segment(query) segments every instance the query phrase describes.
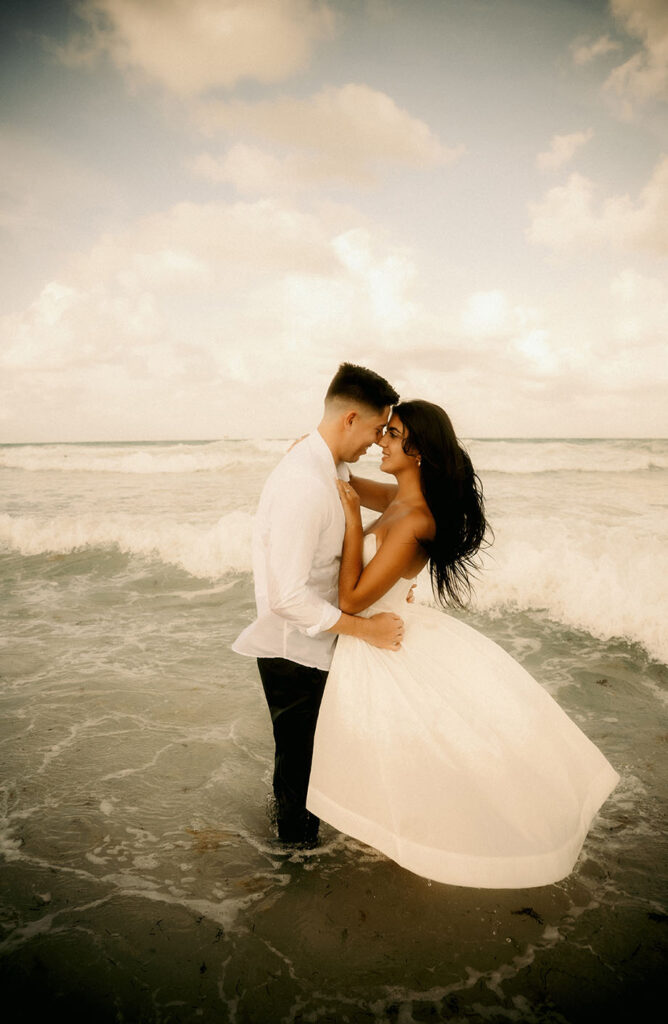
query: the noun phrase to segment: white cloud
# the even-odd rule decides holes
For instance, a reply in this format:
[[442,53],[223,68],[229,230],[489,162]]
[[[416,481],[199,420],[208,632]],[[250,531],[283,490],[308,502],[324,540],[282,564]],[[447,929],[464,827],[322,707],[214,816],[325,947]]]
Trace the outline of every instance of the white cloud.
[[299,195],[304,189],[343,185],[372,186],[377,179],[380,165],[390,163],[380,157],[372,159],[362,154],[345,161],[314,152],[293,152],[276,155],[260,147],[239,142],[220,155],[203,152],[188,161],[187,166],[196,176],[217,184],[230,184],[243,196]]
[[[198,436],[301,433],[313,423],[327,382],[339,360],[353,358],[386,374],[406,396],[427,396],[451,409],[461,432],[545,433],[593,431],[586,409],[614,418],[615,429],[650,433],[660,427],[660,409],[652,409],[647,394],[661,379],[668,300],[666,284],[629,268],[567,320],[557,308],[547,312],[500,288],[474,292],[459,305],[432,294],[425,307],[414,296],[420,277],[412,254],[392,243],[375,227],[335,212],[306,215],[287,203],[181,204],[106,237],[41,292],[28,308],[0,321],[0,375],[6,439]],[[571,415],[577,395],[586,401]],[[613,403],[623,394],[623,409]]]
[[[89,365],[112,358],[125,361],[138,344],[172,346],[189,337],[194,345],[209,345],[212,337],[244,313],[244,301],[248,301],[248,322],[262,320],[262,311],[253,310],[253,289],[263,281],[292,274],[332,275],[339,265],[327,231],[316,217],[267,200],[255,203],[211,204],[179,203],[167,211],[143,218],[124,231],[103,236],[87,254],[72,262],[62,279],[48,283],[28,309],[5,318],[2,323],[4,362],[13,367]],[[239,326],[236,322],[227,342],[237,345]],[[270,311],[280,322],[281,308]]]
[[653,99],[668,99],[668,3],[664,0],[611,0],[611,9],[614,16],[628,34],[641,41],[641,49],[631,56],[626,62],[614,69],[607,79],[605,89],[621,103],[621,111],[624,116],[631,117],[636,106]]
[[459,326],[467,337],[483,342],[488,339],[509,340],[514,337],[529,332],[540,326],[543,316],[542,311],[535,307],[520,303],[513,303],[507,293],[501,289],[492,289],[487,291],[476,291],[467,297],[460,315]]
[[[453,348],[443,354],[443,364],[451,370],[434,379],[450,403],[455,402],[468,419],[476,407],[494,418],[496,432],[512,434],[597,436],[611,430],[618,436],[651,436],[664,430],[665,414],[661,396],[668,372],[665,356],[665,327],[668,304],[667,286],[630,268],[602,286],[588,289],[587,302],[570,309],[547,299],[545,307],[531,306],[499,288],[470,294],[462,306],[459,323],[460,343],[454,330]],[[423,359],[415,362],[416,370],[426,365]],[[421,382],[425,388],[431,369]]]
[[621,43],[613,40],[606,34],[591,42],[584,40],[576,40],[573,44],[571,48],[574,64],[581,65],[587,64],[600,57],[621,49]]
[[461,315],[461,327],[467,336],[478,339],[485,339],[505,336],[512,328],[512,310],[507,296],[503,290],[476,291],[468,297]]
[[541,170],[554,170],[571,161],[576,152],[592,138],[593,133],[591,129],[587,131],[582,131],[569,134],[556,134],[551,140],[549,149],[538,154],[536,161],[537,167]]
[[410,254],[395,247],[387,253],[376,251],[370,233],[362,229],[353,229],[333,239],[332,246],[341,264],[352,278],[369,312],[363,319],[372,321],[383,334],[402,333],[417,316],[417,309],[407,296],[416,274]]
[[204,152],[189,161],[190,170],[196,175],[215,183],[231,183],[241,195],[270,195],[285,191],[291,191],[308,180],[308,170],[295,154],[279,158],[257,147],[241,143],[233,145],[224,155],[216,156]]
[[513,349],[523,362],[531,368],[533,372],[542,377],[546,377],[557,373],[564,365],[564,353],[560,353],[552,345],[549,331],[542,328],[536,328],[518,336],[513,341]]
[[49,47],[63,63],[73,66],[90,65],[104,53],[123,71],[141,73],[177,95],[193,96],[217,87],[231,87],[244,78],[269,83],[283,80],[307,67],[314,44],[333,33],[335,18],[330,6],[311,0],[82,0],[77,11],[87,24],[86,31],[74,36],[63,47],[50,42]]
[[[209,422],[243,422],[237,433],[252,431],[258,393],[269,392],[276,403],[298,380],[319,379],[322,365],[330,376],[337,362],[365,348],[372,352],[386,344],[394,348],[421,315],[410,296],[415,273],[410,254],[392,245],[371,227],[361,228],[352,215],[342,224],[341,210],[308,215],[287,204],[268,200],[254,203],[182,204],[139,221],[124,231],[106,236],[41,291],[29,307],[0,320],[0,363],[6,408],[12,423],[39,423],[48,405],[54,436],[65,436],[58,423],[70,424],[75,406],[84,437],[126,436],[141,407],[159,434],[192,436],[207,403]],[[42,409],[37,389],[50,397]],[[130,405],[133,411],[126,424],[122,415]],[[177,418],[169,431],[170,409]]]
[[[89,279],[97,275],[122,274],[128,262],[137,263],[139,253],[143,256],[147,282],[155,281],[152,271],[156,263],[190,279],[196,271],[237,282],[255,274],[287,270],[318,272],[330,270],[334,258],[327,251],[327,231],[317,216],[271,199],[253,202],[211,203],[179,202],[169,209],[142,218],[123,232],[103,236],[80,264]],[[178,254],[166,259],[165,253]]]
[[353,180],[357,184],[370,182],[370,171],[351,162],[345,166],[331,167],[327,159],[315,154],[294,152],[277,156],[259,147],[240,142],[230,147],[224,154],[217,157],[205,151],[189,161],[188,166],[192,173],[211,182],[231,184],[243,196],[261,195],[266,196],[300,192],[306,187],[313,187]]
[[531,222],[527,233],[529,240],[564,252],[574,246],[611,246],[621,249],[642,249],[664,255],[668,252],[668,156],[664,156],[658,163],[649,181],[635,201],[627,194],[609,197],[596,205],[595,200],[596,187],[592,181],[578,174],[572,174],[566,184],[549,190],[542,201],[530,205]]
[[663,280],[641,274],[634,268],[626,268],[613,278],[610,289],[613,306],[611,312],[611,338],[619,344],[635,347],[637,356],[638,347],[646,348],[654,346],[661,350],[661,356],[655,365],[658,372],[663,366],[663,377],[668,376],[668,362],[665,355],[668,330],[668,284]]
[[498,372],[519,372],[527,378],[547,378],[565,368],[572,362],[569,351],[565,348],[557,349],[544,322],[544,315],[541,310],[522,304],[512,303],[506,292],[500,289],[472,293],[466,300],[460,318],[460,326],[467,340],[469,350],[474,349],[494,360]]
[[320,181],[338,179],[366,182],[373,180],[379,166],[390,164],[417,167],[439,166],[458,159],[465,152],[462,146],[450,148],[443,145],[425,122],[402,110],[388,95],[362,84],[350,83],[339,88],[327,87],[307,99],[287,97],[253,103],[238,101],[214,101],[200,106],[200,125],[207,132],[225,131],[239,135],[260,137],[264,142],[290,148],[289,156],[277,158],[253,146],[237,143],[223,158],[200,157],[195,169],[207,176],[233,182],[250,191],[249,182],[265,185],[276,176],[279,182],[286,182],[292,174],[299,181]]
[[10,315],[4,319],[2,362],[8,370],[18,367],[22,369],[59,367],[68,365],[77,359],[78,355],[71,328],[67,323],[70,313],[75,310],[80,296],[75,288],[52,281],[42,291],[25,316]]

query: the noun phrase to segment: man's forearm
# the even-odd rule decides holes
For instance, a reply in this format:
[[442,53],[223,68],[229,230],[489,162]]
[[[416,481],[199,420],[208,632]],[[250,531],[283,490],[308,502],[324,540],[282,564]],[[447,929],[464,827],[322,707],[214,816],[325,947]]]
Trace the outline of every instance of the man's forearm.
[[390,612],[381,612],[367,618],[343,613],[338,620],[327,632],[338,634],[344,634],[356,637],[376,647],[391,650],[399,650],[403,633],[403,620],[395,614]]
[[325,632],[340,635],[348,635],[367,640],[370,634],[370,619],[365,617],[347,614],[342,612],[337,622],[329,629]]

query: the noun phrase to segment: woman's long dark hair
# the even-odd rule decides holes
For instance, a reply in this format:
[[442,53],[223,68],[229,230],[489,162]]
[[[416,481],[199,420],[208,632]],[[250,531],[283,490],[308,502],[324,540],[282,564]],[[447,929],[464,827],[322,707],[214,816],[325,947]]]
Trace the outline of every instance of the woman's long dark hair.
[[429,568],[433,590],[440,603],[464,607],[471,595],[471,578],[478,568],[475,556],[485,541],[486,532],[491,532],[485,517],[482,485],[473,468],[469,455],[459,443],[448,415],[438,405],[422,400],[399,403],[393,410],[406,428],[402,447],[406,453],[421,456],[420,473],[422,491],[436,523],[436,532],[433,539],[420,541],[429,557]]

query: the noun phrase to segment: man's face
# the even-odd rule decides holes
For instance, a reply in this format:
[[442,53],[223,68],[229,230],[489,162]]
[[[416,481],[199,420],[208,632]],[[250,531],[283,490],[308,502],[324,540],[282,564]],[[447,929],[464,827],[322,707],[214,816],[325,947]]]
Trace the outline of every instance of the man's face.
[[354,417],[347,427],[346,445],[343,457],[344,462],[356,462],[367,450],[372,444],[376,443],[381,439],[392,407],[388,406],[380,413],[373,411],[357,410]]

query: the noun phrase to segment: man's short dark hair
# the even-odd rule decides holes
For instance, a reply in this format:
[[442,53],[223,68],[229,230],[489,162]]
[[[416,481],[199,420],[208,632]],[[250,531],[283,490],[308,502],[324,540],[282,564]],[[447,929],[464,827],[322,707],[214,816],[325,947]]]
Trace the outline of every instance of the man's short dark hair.
[[340,365],[338,370],[331,382],[327,391],[325,401],[336,398],[343,398],[367,406],[375,411],[380,412],[388,406],[395,405],[399,400],[399,395],[389,383],[377,373],[364,367],[345,362]]

